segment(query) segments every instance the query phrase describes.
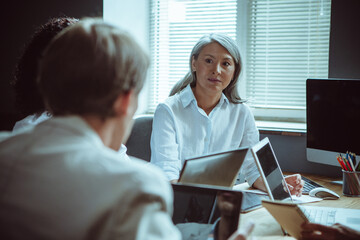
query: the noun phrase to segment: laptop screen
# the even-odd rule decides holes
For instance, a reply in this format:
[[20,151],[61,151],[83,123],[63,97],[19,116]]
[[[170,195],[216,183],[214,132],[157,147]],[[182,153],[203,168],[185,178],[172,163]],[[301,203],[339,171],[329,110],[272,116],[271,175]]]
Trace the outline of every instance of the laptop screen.
[[255,160],[259,168],[260,172],[263,176],[266,187],[268,188],[269,194],[271,193],[273,199],[278,200],[291,199],[291,195],[287,192],[285,190],[284,182],[284,178],[281,170],[268,139],[266,138],[261,141],[258,145],[254,147],[252,151],[254,155]]
[[185,162],[180,174],[179,183],[195,184],[202,184],[207,185],[228,187],[232,187],[235,182],[236,178],[246,156],[249,148],[240,148],[224,152],[220,152],[185,160]]

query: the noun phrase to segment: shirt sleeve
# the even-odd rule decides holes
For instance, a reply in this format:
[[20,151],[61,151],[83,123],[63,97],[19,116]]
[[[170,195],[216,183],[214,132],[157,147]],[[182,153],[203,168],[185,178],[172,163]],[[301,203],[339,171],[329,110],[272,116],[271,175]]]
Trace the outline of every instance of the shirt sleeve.
[[162,169],[169,180],[178,179],[181,168],[181,162],[179,150],[179,145],[176,136],[177,132],[174,115],[168,107],[164,104],[160,104],[157,108],[154,115],[152,132],[151,139],[151,163],[156,165]]
[[142,199],[136,199],[137,204],[136,208],[133,208],[126,221],[121,228],[125,230],[125,232],[133,235],[125,237],[121,233],[113,239],[155,239],[181,239],[180,233],[173,223],[169,213],[165,211],[162,205],[161,201],[151,198],[151,196],[138,196]]
[[[245,128],[243,139],[240,144],[240,147],[251,147],[255,145],[255,144],[259,142],[259,132],[256,126],[253,114],[251,112],[249,108],[249,113],[245,119],[246,123]],[[258,170],[252,155],[249,151],[241,168],[241,174],[243,174],[244,175],[246,180],[251,187],[255,181],[260,177],[260,174]]]
[[142,172],[136,176],[129,179],[132,183],[128,186],[127,191],[122,193],[119,201],[115,208],[110,209],[111,215],[107,222],[108,226],[106,232],[102,235],[101,239],[124,239],[151,240],[168,239],[181,240],[181,235],[179,231],[173,223],[171,218],[173,210],[173,195],[171,187],[169,183],[158,169],[156,170],[150,165],[147,172]]

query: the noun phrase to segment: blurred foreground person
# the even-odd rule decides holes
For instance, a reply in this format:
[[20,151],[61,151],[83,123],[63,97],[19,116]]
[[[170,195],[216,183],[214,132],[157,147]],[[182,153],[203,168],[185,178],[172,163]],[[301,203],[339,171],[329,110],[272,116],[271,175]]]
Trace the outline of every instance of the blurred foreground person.
[[171,218],[173,196],[170,185],[159,170],[139,160],[129,161],[127,157],[122,158],[117,152],[122,143],[126,142],[132,127],[132,118],[137,108],[138,94],[143,85],[149,63],[147,55],[131,37],[117,28],[104,23],[100,20],[88,19],[68,27],[53,39],[45,51],[41,61],[38,81],[40,93],[43,95],[46,108],[54,117],[37,125],[14,134],[0,143],[0,181],[1,185],[0,206],[0,239],[180,239],[180,234],[173,224]]

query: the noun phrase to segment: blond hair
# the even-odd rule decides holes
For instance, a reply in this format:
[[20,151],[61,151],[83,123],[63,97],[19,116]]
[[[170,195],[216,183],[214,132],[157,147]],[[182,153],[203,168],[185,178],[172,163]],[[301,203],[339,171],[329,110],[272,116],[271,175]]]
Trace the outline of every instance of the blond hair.
[[55,37],[45,51],[43,58],[40,64],[40,72],[38,80],[40,90],[43,96],[48,109],[55,115],[59,115],[76,114],[80,115],[87,114],[93,114],[105,117],[113,115],[113,104],[115,100],[119,95],[127,92],[133,89],[137,94],[143,86],[149,64],[149,60],[147,55],[135,41],[125,32],[114,26],[108,24],[99,19],[86,19],[69,27]]

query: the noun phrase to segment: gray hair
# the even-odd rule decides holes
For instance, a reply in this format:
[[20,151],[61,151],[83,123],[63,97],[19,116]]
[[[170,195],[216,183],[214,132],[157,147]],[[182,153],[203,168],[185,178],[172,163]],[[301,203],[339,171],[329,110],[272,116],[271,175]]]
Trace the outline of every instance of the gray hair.
[[243,102],[240,97],[237,88],[238,81],[242,68],[242,64],[240,52],[238,47],[235,41],[228,36],[223,34],[213,33],[202,36],[199,40],[194,46],[190,55],[190,71],[179,81],[175,85],[170,92],[170,96],[174,95],[184,89],[189,83],[191,87],[196,87],[196,73],[191,70],[192,59],[198,60],[197,59],[203,48],[209,44],[215,42],[219,44],[225,48],[230,54],[235,62],[235,69],[234,76],[230,83],[223,91],[223,92],[230,102],[235,103],[239,103]]
[[99,19],[86,19],[69,27],[54,38],[45,51],[40,66],[40,71],[38,80],[39,88],[44,98],[46,104],[51,113],[57,115],[78,114],[76,115],[93,114],[102,117],[114,116],[113,105],[117,97],[132,90],[138,94],[143,86],[146,76],[149,63],[149,58],[137,43],[126,33],[114,26],[105,23]]

